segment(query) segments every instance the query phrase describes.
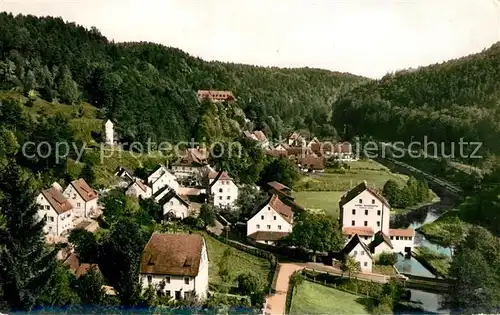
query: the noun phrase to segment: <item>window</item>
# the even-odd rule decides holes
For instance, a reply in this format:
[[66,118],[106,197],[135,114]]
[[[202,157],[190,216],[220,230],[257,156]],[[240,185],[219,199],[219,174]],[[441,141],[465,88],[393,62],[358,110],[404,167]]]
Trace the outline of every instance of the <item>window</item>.
[[147,276],[148,285],[151,285],[152,281],[152,276]]
[[392,236],[390,236],[390,239],[393,240],[395,238]]
[[364,262],[364,267],[367,267],[368,265],[368,263],[366,262]]
[[276,216],[274,216],[273,219],[276,220]]
[[379,209],[377,212],[377,215],[381,216],[379,215],[381,215],[381,211]]
[[411,235],[409,238],[410,242],[412,239]]
[[271,225],[267,225],[267,229],[271,229]]
[[81,205],[78,201],[77,206],[79,209]]
[[354,256],[356,256],[357,255],[357,251],[354,251]]
[[187,285],[189,285],[190,279],[187,277],[184,278],[184,283]]
[[76,199],[76,194],[73,194],[73,199]]
[[44,208],[44,206],[42,205],[40,205],[38,206],[39,210],[43,210]]
[[282,228],[282,226],[280,225],[278,225],[278,230],[281,230]]
[[367,226],[368,225],[368,221],[364,221],[364,226]]
[[399,240],[399,236],[396,236],[396,240]]
[[54,217],[50,216],[48,217],[47,218],[49,222],[54,222]]
[[256,226],[257,229],[260,229],[260,225],[258,223]]
[[180,300],[181,298],[181,291],[175,291],[175,298],[176,300]]
[[166,277],[165,280],[165,282],[169,284],[171,279],[170,277]]
[[365,210],[365,215],[368,215],[368,210]]
[[352,220],[351,225],[354,226],[355,226],[355,222],[356,221]]
[[231,197],[229,196],[227,196],[227,200],[230,200]]
[[362,204],[363,202],[363,200],[361,199],[359,199],[359,203]]
[[364,251],[360,251],[360,254],[363,255],[364,255],[365,252]]
[[51,209],[50,208],[50,206],[46,205],[45,208],[47,210]]
[[264,215],[261,215],[261,220],[264,220]]
[[368,240],[368,237],[366,236],[363,237],[365,238],[363,239]]
[[173,205],[173,201],[170,201],[170,205]]
[[219,200],[222,200],[224,198],[221,196],[219,196]]
[[353,216],[354,215],[356,214],[356,210],[354,208],[352,211]]
[[171,296],[171,291],[169,290],[164,291],[166,292],[166,296],[169,297]]
[[372,199],[372,204],[375,204],[375,199]]
[[380,227],[380,221],[377,221],[377,227]]
[[223,191],[222,187],[221,189],[220,187],[219,192],[222,193]]

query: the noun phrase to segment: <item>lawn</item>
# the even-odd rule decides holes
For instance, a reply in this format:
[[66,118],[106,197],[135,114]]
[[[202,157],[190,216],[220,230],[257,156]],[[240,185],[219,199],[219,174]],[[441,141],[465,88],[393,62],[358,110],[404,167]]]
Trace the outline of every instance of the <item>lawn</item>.
[[308,281],[305,281],[295,290],[290,311],[291,314],[370,314],[369,310],[373,304],[373,300],[368,298],[351,294]]
[[472,225],[459,219],[459,210],[453,210],[446,213],[433,222],[425,224],[419,228],[419,231],[423,233],[427,239],[439,245],[444,246],[443,239],[447,236],[447,232],[446,228],[451,224],[456,224],[458,223],[463,230],[465,236]]
[[395,180],[398,184],[402,185],[406,184],[407,179],[406,175],[392,173],[384,166],[376,162],[369,160],[349,163],[351,169],[341,170],[328,170],[324,173],[317,173],[301,178],[294,187],[294,191],[346,191],[363,181],[366,180],[369,186],[381,191],[385,183],[390,179]]
[[200,232],[205,238],[207,245],[209,261],[209,283],[216,285],[220,283],[220,279],[218,275],[218,263],[226,249],[229,248],[233,251],[230,259],[231,277],[236,278],[240,273],[253,272],[261,278],[262,283],[266,284],[270,268],[270,264],[268,260],[263,258],[258,257],[242,251],[225,244],[212,237],[206,233]]
[[296,199],[296,202],[307,209],[312,209],[314,210],[319,209],[323,210],[327,214],[329,214],[337,218],[339,214],[339,201],[341,197],[345,192],[341,191],[301,191],[299,192],[294,192],[293,195]]

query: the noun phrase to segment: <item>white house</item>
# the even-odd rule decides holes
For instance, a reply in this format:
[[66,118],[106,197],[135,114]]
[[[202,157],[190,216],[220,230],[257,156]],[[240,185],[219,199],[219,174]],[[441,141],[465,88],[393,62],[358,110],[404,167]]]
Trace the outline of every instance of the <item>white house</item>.
[[167,170],[168,169],[161,164],[152,174],[148,176],[147,183],[151,187],[153,195],[154,194],[166,186],[167,186],[177,192],[179,188],[179,184],[177,181],[176,177]]
[[381,231],[378,231],[374,236],[374,240],[368,245],[368,249],[369,247],[371,253],[375,256],[385,252],[391,253],[395,250],[394,249],[393,245],[388,235],[387,235]]
[[357,236],[359,235],[354,235],[349,241],[342,251],[343,254],[352,256],[357,261],[362,272],[371,272],[373,263],[373,257],[368,246]]
[[43,191],[37,196],[36,201],[39,209],[37,214],[40,219],[46,216],[46,223],[43,231],[49,235],[57,236],[66,235],[73,229],[73,206],[62,194],[57,188],[53,187]]
[[143,251],[140,264],[140,280],[143,288],[153,287],[157,293],[164,294],[171,297],[176,300],[180,300],[189,297],[196,297],[201,300],[207,298],[208,286],[208,268],[209,264],[205,240],[200,235],[194,234],[168,234],[154,233],[149,241],[146,245]]
[[85,180],[81,178],[71,182],[66,188],[63,193],[63,194],[69,201],[73,207],[74,216],[78,218],[85,217],[87,218],[97,210],[98,195],[96,191],[91,188],[85,181]]
[[363,181],[355,187],[342,196],[339,203],[340,213],[340,221],[343,228],[352,227],[370,228],[375,232],[380,230],[386,234],[389,233],[390,207],[386,199],[381,196],[372,189],[368,187],[366,181]]
[[114,144],[114,124],[108,119],[105,124],[105,141],[106,145],[113,146]]
[[292,208],[281,201],[278,197],[278,195],[272,195],[263,205],[259,207],[260,209],[247,223],[247,237],[248,237],[259,243],[274,245],[277,241],[286,236],[292,231],[293,221],[293,215]]
[[388,235],[394,247],[394,251],[400,253],[408,253],[412,251],[414,247],[415,235],[415,230],[411,228],[405,229],[389,229]]
[[126,196],[132,196],[136,198],[140,198],[144,199],[151,198],[152,194],[152,189],[148,186],[143,183],[140,179],[136,178],[127,188],[125,192]]
[[186,196],[180,196],[174,191],[169,191],[165,196],[161,198],[158,202],[162,207],[163,211],[163,216],[165,217],[172,216],[178,218],[183,219],[189,216],[190,209],[190,205],[188,200]]
[[208,174],[209,182],[209,189],[211,200],[214,206],[223,207],[228,206],[232,206],[236,201],[238,197],[239,190],[238,186],[234,183],[233,179],[225,172],[211,172]]

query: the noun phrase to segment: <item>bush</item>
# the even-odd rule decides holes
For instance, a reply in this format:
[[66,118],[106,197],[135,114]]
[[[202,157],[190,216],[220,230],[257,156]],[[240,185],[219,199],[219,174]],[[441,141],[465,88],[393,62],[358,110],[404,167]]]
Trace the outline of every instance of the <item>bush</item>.
[[377,264],[382,265],[387,265],[391,266],[397,263],[397,253],[383,252],[379,255],[378,259]]

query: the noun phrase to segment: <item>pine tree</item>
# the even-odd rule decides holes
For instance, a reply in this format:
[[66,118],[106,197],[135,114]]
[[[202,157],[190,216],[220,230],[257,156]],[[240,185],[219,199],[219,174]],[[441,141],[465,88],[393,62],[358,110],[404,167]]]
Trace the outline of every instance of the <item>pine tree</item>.
[[12,163],[0,171],[0,210],[4,220],[4,224],[0,230],[0,283],[3,293],[3,298],[12,310],[29,311],[35,304],[38,298],[48,289],[49,283],[55,273],[56,265],[55,257],[59,248],[49,249],[45,246],[43,229],[46,219],[39,220],[37,216],[38,207],[35,200],[37,192],[33,179],[16,164]]

